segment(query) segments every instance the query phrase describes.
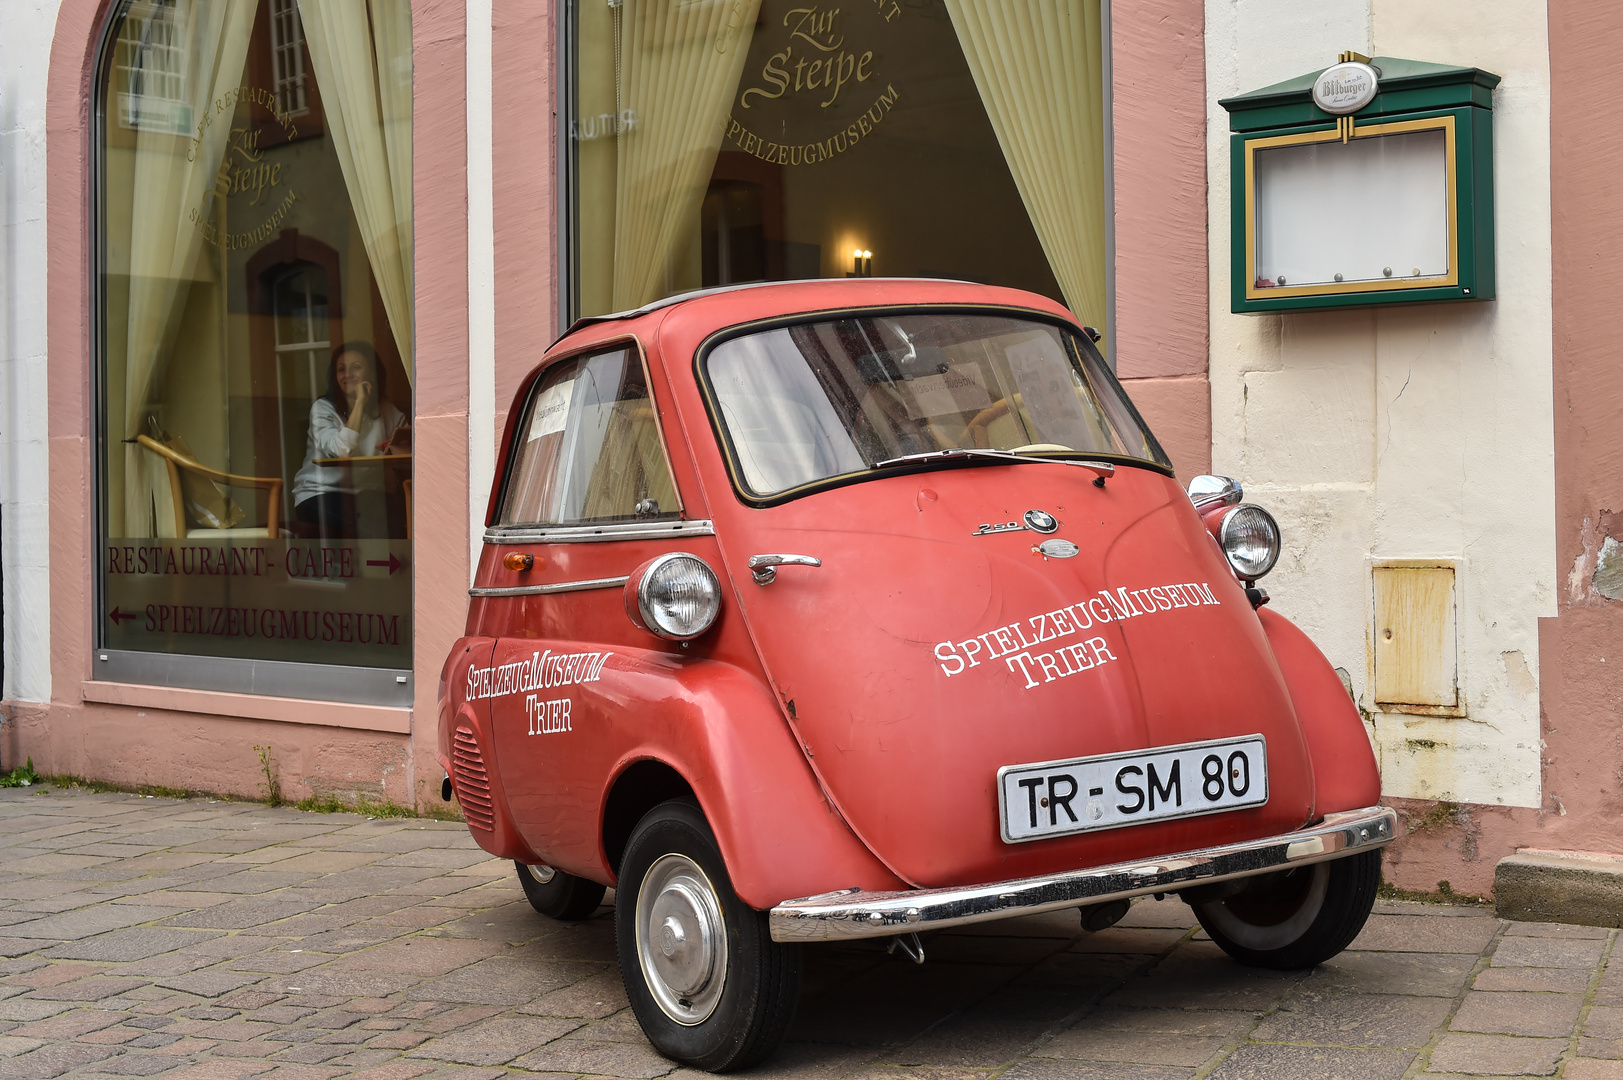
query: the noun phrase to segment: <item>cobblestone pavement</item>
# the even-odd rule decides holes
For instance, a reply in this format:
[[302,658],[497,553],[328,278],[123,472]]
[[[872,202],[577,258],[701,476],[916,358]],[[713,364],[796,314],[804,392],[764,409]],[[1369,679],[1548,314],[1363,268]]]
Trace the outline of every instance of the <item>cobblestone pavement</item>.
[[[254,804],[34,790],[0,791],[0,1078],[69,1076],[479,1078],[527,1072],[633,1078],[686,1075],[651,1050],[631,1017],[615,967],[610,908],[577,925],[551,923],[527,907],[510,865],[487,858],[457,823],[301,813]],[[1120,927],[1088,936],[1069,912],[926,937],[927,963],[920,967],[873,944],[811,950],[805,997],[786,1046],[753,1076],[946,1080],[1081,1078],[1373,1078],[1469,1074],[1623,1078],[1623,960],[1612,970],[1614,931],[1501,921],[1481,911],[1383,903],[1351,951],[1311,972],[1269,973],[1240,967],[1201,937],[1185,904],[1141,900]]]

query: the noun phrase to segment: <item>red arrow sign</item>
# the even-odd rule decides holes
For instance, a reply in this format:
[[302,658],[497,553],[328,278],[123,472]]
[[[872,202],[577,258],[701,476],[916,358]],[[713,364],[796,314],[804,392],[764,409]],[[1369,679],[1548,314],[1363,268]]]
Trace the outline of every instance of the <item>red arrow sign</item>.
[[119,608],[117,606],[110,612],[108,617],[115,622],[115,625],[121,625],[122,620],[139,618],[138,614],[122,613]]
[[398,559],[395,554],[391,552],[387,560],[366,560],[366,566],[387,566],[391,576],[405,564]]

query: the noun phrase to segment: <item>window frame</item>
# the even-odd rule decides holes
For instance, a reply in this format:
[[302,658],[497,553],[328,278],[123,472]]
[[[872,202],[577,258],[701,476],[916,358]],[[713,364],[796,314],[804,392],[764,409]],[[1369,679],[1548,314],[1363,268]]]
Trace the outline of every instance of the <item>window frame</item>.
[[[107,609],[106,568],[109,485],[108,456],[113,449],[108,428],[108,323],[104,285],[108,264],[106,197],[107,137],[117,118],[108,114],[105,91],[114,75],[121,17],[135,1],[113,0],[101,20],[91,68],[87,159],[89,178],[87,285],[91,350],[87,369],[89,412],[95,429],[92,441],[90,522],[94,557],[88,594],[92,599],[89,681],[121,685],[273,697],[277,699],[409,709],[415,704],[415,668],[409,664],[400,668],[317,664],[294,661],[212,656],[194,653],[123,650],[107,648],[105,622],[99,614]],[[412,635],[416,641],[416,581],[412,579]],[[249,705],[241,716],[259,717],[264,708]],[[317,715],[308,722],[322,726],[330,721]]]
[[[307,71],[303,59],[305,40],[300,15],[296,0],[285,0],[289,6],[279,13],[275,5],[284,0],[266,0],[270,5],[267,15],[270,21],[271,76],[274,85],[273,92],[278,98],[278,106],[289,117],[307,116],[310,111],[309,78],[311,73]],[[289,66],[298,68],[297,73],[284,78],[278,69],[280,61],[284,54],[290,57]],[[278,18],[284,14],[289,18],[287,24],[292,33],[291,40],[280,40]],[[303,100],[297,109],[287,108],[281,99],[284,92],[295,93]]]
[[[659,398],[644,342],[632,333],[592,342],[545,359],[532,373],[522,389],[522,399],[515,409],[510,439],[500,466],[501,471],[484,540],[488,543],[545,543],[578,542],[584,539],[632,539],[652,535],[678,534],[690,522],[664,421],[665,410]],[[654,411],[655,429],[677,503],[674,517],[625,522],[583,522],[563,524],[502,524],[500,519],[507,502],[523,442],[520,436],[530,409],[548,374],[560,364],[629,348],[635,351]]]
[[[555,0],[553,26],[555,146],[556,175],[554,189],[559,226],[555,256],[556,286],[556,332],[562,337],[579,316],[579,276],[577,207],[579,180],[577,159],[569,131],[578,106],[576,90],[579,61],[579,37],[576,16],[578,0]],[[1117,267],[1114,96],[1112,0],[1100,0],[1101,66],[1102,158],[1104,203],[1106,326],[1098,349],[1112,375],[1117,373]]]
[[[1056,327],[1062,333],[1074,336],[1082,347],[1097,350],[1077,324],[1041,310],[1008,305],[924,304],[843,307],[768,318],[726,327],[707,336],[695,351],[692,372],[700,391],[711,430],[726,467],[733,494],[744,505],[759,509],[770,508],[807,496],[888,476],[907,475],[949,468],[978,467],[976,460],[930,461],[887,469],[881,474],[865,471],[824,478],[768,495],[757,495],[750,489],[739,466],[737,452],[722,420],[719,402],[710,383],[706,363],[712,351],[729,341],[758,333],[813,322],[923,314],[1015,317]],[[1166,452],[1100,352],[1102,370],[1154,450],[1166,459]],[[1143,458],[1100,452],[1079,453],[1075,455],[1173,476],[1173,468]],[[1060,462],[1070,458],[1055,456]]]
[[561,337],[570,329],[579,307],[579,268],[576,211],[578,204],[578,166],[570,135],[571,122],[577,108],[578,31],[575,0],[556,0],[552,22],[555,36],[553,48],[555,74],[554,93],[556,107],[554,111],[556,173],[554,188],[558,224],[556,252],[556,332]]

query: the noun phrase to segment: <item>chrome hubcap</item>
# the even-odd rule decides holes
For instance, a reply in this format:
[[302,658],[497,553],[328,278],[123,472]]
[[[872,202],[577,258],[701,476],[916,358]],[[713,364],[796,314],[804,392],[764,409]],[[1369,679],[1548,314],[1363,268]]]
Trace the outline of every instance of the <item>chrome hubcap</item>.
[[727,961],[726,932],[719,899],[705,872],[688,857],[671,853],[654,862],[644,877],[635,915],[640,966],[646,982],[660,1008],[677,1023],[690,1027],[705,1021],[717,1007],[724,985]]
[[551,866],[543,865],[527,865],[527,869],[534,880],[542,884],[546,884],[552,881],[557,872]]

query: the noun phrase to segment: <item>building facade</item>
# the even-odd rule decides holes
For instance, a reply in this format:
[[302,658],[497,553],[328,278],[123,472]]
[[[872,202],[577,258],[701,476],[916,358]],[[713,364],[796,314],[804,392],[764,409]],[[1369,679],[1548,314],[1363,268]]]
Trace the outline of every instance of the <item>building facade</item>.
[[[1356,2],[1315,5],[1208,3],[1206,23],[1213,463],[1279,514],[1288,553],[1269,582],[1279,610],[1297,620],[1345,673],[1377,747],[1385,796],[1408,810],[1411,836],[1387,857],[1387,878],[1410,889],[1490,894],[1496,862],[1519,849],[1617,853],[1620,685],[1605,660],[1623,640],[1606,532],[1623,476],[1601,432],[1617,414],[1623,380],[1599,355],[1610,321],[1594,289],[1614,272],[1599,248],[1622,227],[1604,172],[1623,149],[1623,139],[1579,136],[1580,87],[1615,64],[1603,51],[1623,30],[1601,5],[1543,0],[1476,5]],[[1501,77],[1492,99],[1497,298],[1479,303],[1423,304],[1268,315],[1230,315],[1225,267],[1230,262],[1228,115],[1217,101],[1331,64],[1340,50],[1482,69]],[[1436,620],[1438,697],[1388,693],[1378,684],[1382,650],[1393,629],[1381,595],[1389,578],[1421,572],[1440,585],[1425,616]]]
[[[1387,794],[1411,812],[1413,835],[1388,860],[1388,877],[1408,888],[1487,892],[1497,858],[1519,848],[1617,851],[1606,823],[1623,786],[1618,683],[1603,659],[1622,631],[1623,557],[1610,533],[1623,466],[1607,435],[1623,386],[1607,361],[1607,239],[1623,222],[1605,179],[1620,140],[1577,123],[1581,87],[1609,69],[1622,29],[1592,2],[1506,0],[1493,6],[1348,0],[1313,5],[1227,0],[867,0],[835,7],[788,0],[559,0],[9,0],[0,89],[7,334],[3,386],[4,762],[113,781],[252,795],[273,775],[285,792],[429,803],[441,781],[432,750],[439,665],[460,630],[500,433],[514,388],[568,322],[697,288],[753,280],[862,275],[956,277],[1022,287],[1056,298],[1102,332],[1117,372],[1185,478],[1211,470],[1235,476],[1281,519],[1287,544],[1269,590],[1338,665],[1369,723]],[[1493,72],[1494,300],[1256,315],[1230,313],[1231,173],[1226,99],[1328,66],[1343,50]],[[1388,583],[1427,580],[1443,698],[1397,699],[1381,687]]]

